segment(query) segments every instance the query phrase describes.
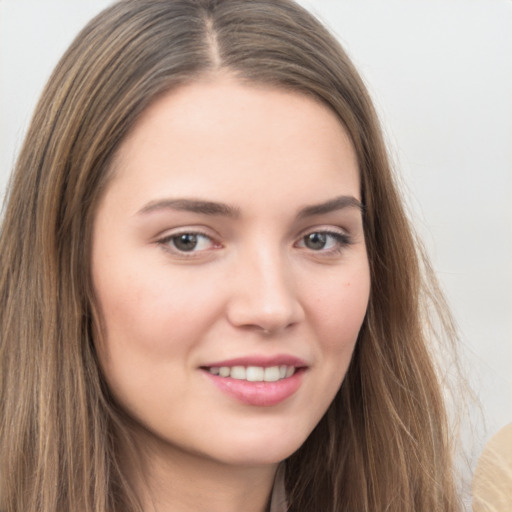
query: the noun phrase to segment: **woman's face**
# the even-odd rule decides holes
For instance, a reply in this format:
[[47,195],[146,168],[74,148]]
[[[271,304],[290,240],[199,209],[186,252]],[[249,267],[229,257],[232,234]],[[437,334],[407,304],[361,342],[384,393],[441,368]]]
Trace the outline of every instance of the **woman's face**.
[[243,85],[228,77],[219,77],[179,88],[159,99],[146,111],[122,145],[115,163],[115,174],[98,207],[93,236],[92,276],[103,325],[101,339],[95,340],[100,362],[110,389],[120,405],[162,448],[230,464],[270,464],[286,458],[302,444],[330,405],[346,373],[367,306],[370,283],[360,204],[360,185],[355,153],[342,125],[327,107],[301,94],[277,89]]

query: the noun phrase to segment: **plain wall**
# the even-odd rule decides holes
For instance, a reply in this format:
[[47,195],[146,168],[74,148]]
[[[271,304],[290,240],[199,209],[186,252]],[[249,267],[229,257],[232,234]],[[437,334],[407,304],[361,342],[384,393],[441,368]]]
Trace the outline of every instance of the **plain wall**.
[[[512,32],[512,2],[507,0],[388,0],[379,2],[367,0],[302,0],[335,31],[365,78],[382,118],[393,159],[403,178],[405,191],[415,225],[423,237],[459,325],[467,374],[482,403],[486,427],[476,429],[469,448],[473,455],[479,452],[485,440],[502,426],[512,421]],[[106,0],[0,0],[0,191],[4,188],[37,98],[56,61],[85,22],[110,2]]]

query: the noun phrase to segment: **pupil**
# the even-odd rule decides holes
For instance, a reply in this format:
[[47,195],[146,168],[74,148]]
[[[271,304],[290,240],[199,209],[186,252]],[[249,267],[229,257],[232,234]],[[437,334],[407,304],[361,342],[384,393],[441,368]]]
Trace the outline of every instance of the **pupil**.
[[323,233],[312,233],[307,235],[305,241],[305,245],[309,248],[315,250],[319,250],[324,248],[326,244],[326,240],[327,236]]
[[196,247],[197,243],[197,235],[193,234],[183,234],[176,237],[173,241],[176,248],[182,251],[191,251]]

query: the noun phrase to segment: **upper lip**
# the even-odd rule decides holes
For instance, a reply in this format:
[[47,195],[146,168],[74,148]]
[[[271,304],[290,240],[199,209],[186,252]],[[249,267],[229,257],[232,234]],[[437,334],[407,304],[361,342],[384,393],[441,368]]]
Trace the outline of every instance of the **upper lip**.
[[281,354],[277,354],[279,355],[269,356],[255,355],[245,356],[219,361],[212,362],[201,366],[204,367],[218,367],[249,366],[264,367],[283,366],[306,367],[309,365],[302,359],[291,355]]

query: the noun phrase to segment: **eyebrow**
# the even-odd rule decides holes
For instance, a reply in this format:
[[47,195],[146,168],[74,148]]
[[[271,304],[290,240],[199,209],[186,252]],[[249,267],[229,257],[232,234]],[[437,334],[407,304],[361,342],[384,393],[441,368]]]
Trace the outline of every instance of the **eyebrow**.
[[186,199],[164,199],[150,202],[141,209],[138,213],[143,214],[154,212],[154,211],[170,209],[180,211],[184,211],[208,215],[223,216],[233,218],[237,218],[240,216],[240,212],[238,208],[222,203],[202,200]]
[[298,212],[297,218],[301,219],[313,216],[320,215],[347,208],[354,208],[359,209],[363,214],[364,210],[364,205],[359,200],[352,196],[342,195],[344,196],[339,196],[325,202],[304,207]]
[[[204,200],[186,199],[164,199],[148,202],[137,214],[145,214],[168,209],[180,211],[184,211],[206,215],[221,216],[232,218],[240,218],[240,212],[239,208],[222,203]],[[298,211],[297,218],[300,219],[320,215],[347,208],[355,208],[364,213],[364,206],[359,200],[352,196],[347,196],[343,195],[334,198],[322,203],[307,206]]]

